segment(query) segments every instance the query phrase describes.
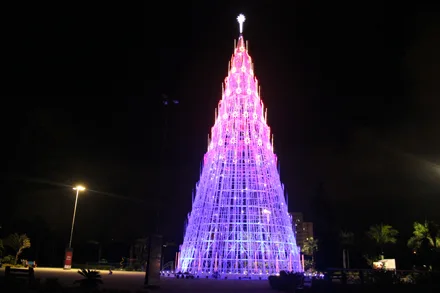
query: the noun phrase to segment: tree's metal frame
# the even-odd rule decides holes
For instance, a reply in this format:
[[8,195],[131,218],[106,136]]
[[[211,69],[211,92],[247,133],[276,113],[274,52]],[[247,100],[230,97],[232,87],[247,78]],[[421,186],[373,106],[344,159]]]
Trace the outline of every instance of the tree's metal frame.
[[270,128],[267,124],[267,113],[260,98],[258,82],[253,71],[253,65],[242,35],[240,35],[228,69],[228,75],[225,80],[222,98],[216,111],[215,122],[208,140],[208,150],[204,157],[204,162],[199,181],[197,185],[192,210],[188,217],[188,221],[177,267],[177,271],[199,274],[211,274],[215,272],[239,276],[252,274],[261,275],[275,274],[282,270],[301,272],[300,251],[296,243],[291,217],[288,211],[287,203],[277,167],[277,160],[271,140]]

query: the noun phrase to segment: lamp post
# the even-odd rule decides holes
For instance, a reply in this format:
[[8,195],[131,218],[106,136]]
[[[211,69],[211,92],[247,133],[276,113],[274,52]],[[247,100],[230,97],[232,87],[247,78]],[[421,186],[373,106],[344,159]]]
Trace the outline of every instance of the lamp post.
[[74,186],[73,190],[76,190],[76,197],[75,202],[73,215],[71,229],[69,244],[69,248],[72,248],[71,243],[72,245],[72,241],[74,226],[76,214],[77,205],[79,193],[80,191],[84,191],[85,189],[85,187],[79,185],[75,187]]
[[72,245],[73,232],[74,228],[76,214],[79,192],[85,190],[85,187],[79,185],[75,187],[74,186],[73,190],[76,190],[76,196],[72,221],[71,227],[71,231],[70,235],[69,244],[68,248],[66,250],[64,266],[64,269],[71,269],[73,252]]

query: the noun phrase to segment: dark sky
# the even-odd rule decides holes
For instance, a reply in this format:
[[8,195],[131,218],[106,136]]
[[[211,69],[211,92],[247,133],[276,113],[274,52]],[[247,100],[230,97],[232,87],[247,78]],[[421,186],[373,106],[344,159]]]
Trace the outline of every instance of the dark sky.
[[[237,14],[245,13],[244,37],[248,40],[264,102],[268,109],[268,122],[275,136],[275,150],[281,162],[281,177],[289,194],[290,211],[304,211],[306,219],[316,213],[316,199],[320,183],[329,217],[341,225],[358,232],[369,225],[384,221],[410,233],[412,221],[431,217],[439,221],[440,191],[440,127],[440,101],[440,26],[438,14],[432,7],[377,5],[372,2],[336,4],[332,1],[326,4],[298,1],[290,6],[274,0],[267,4],[242,4],[238,1],[183,1],[142,7],[125,4],[117,6],[66,6],[10,7],[2,40],[2,130],[3,160],[0,220],[4,227],[12,227],[14,217],[41,215],[55,229],[68,233],[75,193],[67,186],[79,182],[98,192],[87,191],[80,199],[77,217],[77,238],[132,238],[149,232],[157,201],[161,203],[161,231],[172,240],[181,241],[183,222],[191,206],[191,192],[198,179],[201,160],[206,149],[206,139],[214,120],[214,109],[221,96],[221,84],[227,73],[227,65],[233,50],[233,40],[238,37]],[[169,107],[167,143],[163,146],[164,110],[161,93],[181,102]]]

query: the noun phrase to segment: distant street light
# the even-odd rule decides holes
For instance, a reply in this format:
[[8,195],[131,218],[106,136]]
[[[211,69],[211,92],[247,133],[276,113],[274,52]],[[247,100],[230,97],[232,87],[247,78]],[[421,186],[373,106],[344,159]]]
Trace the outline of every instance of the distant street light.
[[76,190],[76,197],[75,201],[73,217],[72,221],[70,237],[69,244],[69,248],[72,248],[72,241],[74,226],[76,214],[77,205],[79,193],[80,191],[84,191],[85,189],[86,188],[80,185],[79,185],[75,187],[74,186],[73,190]]
[[80,191],[84,191],[85,189],[86,188],[80,185],[75,186],[72,190],[76,190],[76,196],[74,208],[71,230],[70,236],[69,245],[65,252],[64,269],[70,270],[72,266],[72,259],[73,255],[72,242],[73,233],[75,220],[77,205],[79,194]]

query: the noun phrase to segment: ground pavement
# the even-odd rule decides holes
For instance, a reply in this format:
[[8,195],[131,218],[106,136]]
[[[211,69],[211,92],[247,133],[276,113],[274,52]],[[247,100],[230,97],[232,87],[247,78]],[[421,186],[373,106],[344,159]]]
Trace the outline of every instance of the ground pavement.
[[[157,292],[174,293],[201,293],[205,292],[210,293],[244,293],[248,292],[257,293],[262,293],[275,292],[270,288],[267,280],[226,280],[204,279],[179,279],[168,277],[161,277],[161,288]],[[143,286],[145,272],[113,271],[113,275],[108,275],[108,271],[104,270],[101,272],[103,283],[103,288],[120,289],[132,290],[134,293],[138,290],[144,291]],[[77,273],[78,269],[64,270],[60,268],[35,268],[35,277],[40,278],[43,283],[45,278],[58,278],[60,283],[64,285],[71,286],[75,280],[83,278]],[[4,267],[0,271],[0,276],[4,276]]]

